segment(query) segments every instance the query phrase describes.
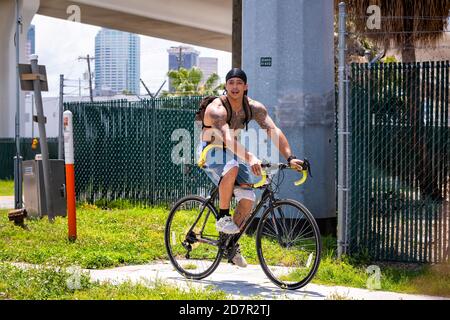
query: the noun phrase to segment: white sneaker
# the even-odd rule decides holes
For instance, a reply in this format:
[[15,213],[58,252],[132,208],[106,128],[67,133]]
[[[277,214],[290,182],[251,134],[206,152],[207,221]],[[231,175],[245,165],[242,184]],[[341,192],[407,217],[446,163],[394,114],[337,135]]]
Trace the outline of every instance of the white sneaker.
[[231,217],[232,216],[224,216],[216,222],[216,227],[217,231],[227,234],[236,234],[240,232],[240,231],[239,227],[235,224]]
[[234,264],[238,266],[243,268],[247,267],[247,263],[244,257],[241,255],[240,248],[238,247],[235,254],[231,260]]

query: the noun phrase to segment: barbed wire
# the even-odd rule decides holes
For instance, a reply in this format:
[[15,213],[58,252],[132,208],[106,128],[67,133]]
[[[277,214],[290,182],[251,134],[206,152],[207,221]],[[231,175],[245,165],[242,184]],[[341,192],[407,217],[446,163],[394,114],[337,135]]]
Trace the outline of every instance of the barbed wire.
[[388,48],[390,49],[394,48],[399,49],[428,49],[432,50],[441,49],[450,49],[450,45],[437,45],[419,46],[403,46],[395,45],[397,46],[392,46]]
[[79,90],[77,89],[74,90],[69,92],[64,92],[64,95],[71,95],[79,92]]
[[[381,19],[392,19],[411,20],[446,20],[450,18],[450,16],[380,16]],[[374,17],[369,15],[367,16],[360,16],[348,14],[345,16],[349,18],[360,19],[366,19]]]
[[440,31],[384,31],[376,32],[378,31],[364,32],[346,32],[346,34],[353,35],[374,35],[393,34],[430,34],[449,33],[450,35],[450,30],[446,31],[447,30],[444,30]]
[[378,47],[380,48],[375,47],[374,49],[383,50],[383,49],[387,50],[396,49],[410,49],[429,50],[448,49],[450,49],[450,45],[439,45],[419,46],[401,46],[395,45],[397,46],[390,46],[385,48],[383,47]]

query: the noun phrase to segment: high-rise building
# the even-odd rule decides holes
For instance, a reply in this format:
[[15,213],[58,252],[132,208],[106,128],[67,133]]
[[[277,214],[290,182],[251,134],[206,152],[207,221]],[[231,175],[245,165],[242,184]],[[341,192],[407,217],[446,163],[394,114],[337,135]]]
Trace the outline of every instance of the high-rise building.
[[106,92],[113,94],[122,93],[124,90],[134,94],[140,94],[140,39],[138,35],[120,31],[103,28],[97,34],[95,40],[95,89],[96,95],[102,95]]
[[35,25],[30,25],[30,26],[27,33],[26,51],[26,55],[28,59],[31,54],[35,54]]
[[[182,67],[187,69],[191,69],[193,67],[198,67],[199,61],[199,54],[200,52],[191,47],[183,46],[176,47],[172,47],[168,49],[169,57],[169,70],[176,70]],[[171,81],[169,78],[169,91],[173,93],[174,89],[171,83]]]
[[218,58],[210,57],[200,57],[199,60],[199,68],[202,70],[203,74],[202,82],[204,83],[210,76],[214,73],[218,74]]

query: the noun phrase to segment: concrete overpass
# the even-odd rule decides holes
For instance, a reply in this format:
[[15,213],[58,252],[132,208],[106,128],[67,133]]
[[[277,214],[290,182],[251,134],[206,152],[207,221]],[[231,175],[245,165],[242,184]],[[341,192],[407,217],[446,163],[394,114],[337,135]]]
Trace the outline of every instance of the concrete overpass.
[[[23,27],[20,36],[20,63],[28,63],[28,59],[25,55],[26,41],[26,32],[35,14],[39,14],[64,19],[73,19],[73,11],[67,11],[71,5],[79,6],[79,22],[114,29],[196,45],[227,51],[231,51],[232,27],[232,0],[126,0],[75,0],[71,1],[61,0],[19,0]],[[16,96],[16,55],[15,51],[16,5],[16,0],[0,0],[0,65],[0,108],[0,137],[13,137],[15,132]],[[24,93],[20,93],[21,109],[20,115],[21,123],[24,123]],[[25,129],[21,128],[21,136]]]
[[64,19],[68,18],[67,8],[75,3],[80,9],[82,23],[94,25],[139,34],[197,45],[225,51],[231,51],[232,19],[232,0],[167,0],[163,1],[159,0],[76,0],[72,1],[60,0],[40,0],[40,5],[37,13],[43,15]]

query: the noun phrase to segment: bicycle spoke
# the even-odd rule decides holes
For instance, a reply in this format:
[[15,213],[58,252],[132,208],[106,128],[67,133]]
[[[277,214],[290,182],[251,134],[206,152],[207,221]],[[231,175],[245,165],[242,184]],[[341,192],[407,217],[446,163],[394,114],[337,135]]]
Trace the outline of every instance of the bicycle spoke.
[[309,281],[316,271],[320,257],[320,243],[318,229],[312,216],[306,214],[301,207],[296,205],[289,201],[280,201],[272,211],[267,211],[258,228],[257,244],[258,248],[258,255],[264,271],[273,282],[281,287],[291,288],[297,288],[304,285]]
[[172,263],[179,272],[188,277],[199,279],[211,273],[217,266],[221,256],[221,252],[218,246],[219,235],[215,227],[215,215],[211,206],[205,206],[204,198],[196,197],[191,197],[176,204],[172,210],[167,223],[165,235],[166,239],[166,247]]

